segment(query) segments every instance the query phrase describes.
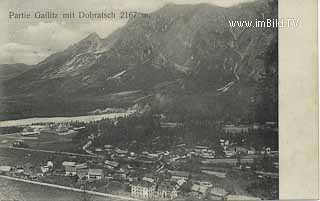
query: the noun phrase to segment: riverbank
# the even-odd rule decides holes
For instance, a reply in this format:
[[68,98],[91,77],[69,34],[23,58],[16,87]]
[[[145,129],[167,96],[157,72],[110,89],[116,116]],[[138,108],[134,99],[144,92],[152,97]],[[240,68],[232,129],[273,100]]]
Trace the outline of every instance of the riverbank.
[[98,121],[107,118],[114,119],[112,118],[124,117],[132,114],[136,111],[126,111],[128,112],[118,113],[111,113],[107,114],[91,115],[82,116],[64,117],[57,117],[37,118],[31,118],[14,120],[10,120],[0,121],[0,127],[19,126],[24,126],[33,124],[52,123],[50,122],[59,123],[65,123],[78,121],[79,122],[83,122],[87,123],[93,121]]
[[71,191],[79,193],[86,193],[90,195],[98,196],[103,197],[116,199],[130,201],[139,201],[139,199],[134,198],[125,196],[115,195],[111,194],[103,193],[92,191],[83,191],[85,190],[69,187],[53,184],[45,183],[29,180],[18,178],[2,175],[0,175],[0,178],[9,180],[14,181],[37,185],[53,188],[64,190]]

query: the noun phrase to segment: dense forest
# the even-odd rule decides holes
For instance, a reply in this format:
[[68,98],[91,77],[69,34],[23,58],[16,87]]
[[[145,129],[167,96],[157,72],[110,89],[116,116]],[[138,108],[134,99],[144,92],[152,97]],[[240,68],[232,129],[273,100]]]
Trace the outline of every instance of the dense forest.
[[172,146],[184,143],[190,145],[203,145],[215,147],[219,153],[220,139],[227,139],[235,143],[240,146],[253,147],[258,150],[262,149],[263,147],[268,146],[274,150],[278,150],[278,135],[276,131],[266,129],[264,130],[253,130],[248,133],[234,134],[227,134],[222,131],[221,126],[221,122],[211,120],[197,119],[186,119],[175,127],[165,127],[161,126],[161,120],[158,115],[154,115],[152,112],[133,116],[123,118],[119,118],[115,120],[105,119],[98,122],[94,122],[87,124],[85,129],[74,138],[73,140],[86,142],[87,136],[91,135],[98,136],[93,142],[93,147],[102,147],[106,144],[111,144],[120,148],[127,149],[134,152],[141,152],[147,150],[153,151],[160,150],[166,150]]

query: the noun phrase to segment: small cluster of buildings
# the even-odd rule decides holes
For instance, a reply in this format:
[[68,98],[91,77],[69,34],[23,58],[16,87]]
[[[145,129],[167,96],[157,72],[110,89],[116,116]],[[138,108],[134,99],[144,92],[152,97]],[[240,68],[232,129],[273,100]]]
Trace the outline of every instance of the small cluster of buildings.
[[262,130],[266,129],[276,131],[278,130],[278,126],[276,122],[265,122],[264,124],[256,123],[249,125],[245,125],[241,124],[237,125],[233,124],[226,124],[222,126],[222,130],[227,134],[242,134],[247,133],[250,131]]
[[174,199],[174,198],[178,197],[178,192],[175,186],[172,182],[168,181],[164,181],[158,184],[145,180],[141,181],[137,181],[131,184],[131,195],[132,197],[148,199],[160,198],[165,199]]
[[48,134],[63,135],[67,135],[76,133],[80,130],[84,129],[86,127],[73,127],[69,124],[65,123],[62,123],[58,124],[53,124],[47,125],[43,128],[40,130],[40,134]]
[[69,124],[65,123],[61,123],[59,124],[54,124],[40,125],[36,125],[28,126],[24,127],[21,133],[21,136],[35,136],[41,134],[47,134],[66,135],[76,133],[80,130],[86,128],[84,127],[73,127]]
[[132,182],[131,187],[131,195],[132,197],[148,199],[153,199],[157,198],[166,199],[173,199],[177,197],[178,197],[178,191],[179,189],[190,177],[189,173],[180,171],[169,171],[170,178],[167,178],[160,180],[159,177],[148,174],[144,175],[141,180]]
[[[214,185],[211,181],[198,180],[192,179],[190,174],[188,172],[178,171],[169,171],[170,177],[163,180],[159,180],[152,178],[144,176],[142,180],[133,182],[130,186],[131,186],[131,196],[136,198],[151,199],[157,199],[161,200],[164,199],[171,200],[177,198],[183,190],[183,194],[187,193],[193,197],[202,198],[210,198],[214,200],[227,200],[230,193],[228,192],[222,187]],[[185,187],[181,186],[185,185]],[[184,190],[181,189],[184,188]]]
[[48,161],[47,163],[42,165],[36,166],[32,165],[31,163],[27,163],[23,165],[15,166],[8,166],[4,165],[0,166],[0,174],[10,176],[18,176],[29,179],[36,179],[40,177],[42,177],[53,171],[54,166],[52,161]]
[[87,164],[88,163],[78,163],[71,161],[64,161],[62,164],[63,168],[64,166],[65,176],[78,176],[79,179],[86,180],[101,180],[105,178],[105,174],[103,169],[99,168],[89,168]]

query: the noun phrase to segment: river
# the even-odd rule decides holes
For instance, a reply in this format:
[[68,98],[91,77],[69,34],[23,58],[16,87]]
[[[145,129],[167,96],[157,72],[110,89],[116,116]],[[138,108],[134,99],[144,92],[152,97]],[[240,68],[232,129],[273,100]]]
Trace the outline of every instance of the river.
[[65,123],[75,121],[83,122],[87,123],[93,121],[98,121],[104,118],[115,118],[127,116],[134,113],[136,111],[126,111],[128,112],[118,113],[101,114],[95,115],[78,116],[72,117],[55,117],[35,118],[31,118],[14,120],[10,120],[0,121],[0,127],[19,126],[29,125],[37,123],[48,123],[52,122],[57,123]]

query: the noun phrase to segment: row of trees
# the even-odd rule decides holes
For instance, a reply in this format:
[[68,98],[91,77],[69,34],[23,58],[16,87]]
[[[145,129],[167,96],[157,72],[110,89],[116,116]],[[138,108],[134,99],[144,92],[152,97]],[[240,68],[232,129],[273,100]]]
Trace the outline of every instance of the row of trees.
[[220,148],[220,139],[226,139],[236,143],[241,146],[252,147],[259,149],[265,146],[270,146],[274,151],[278,146],[278,136],[276,131],[268,130],[250,131],[250,133],[234,134],[228,134],[224,133],[220,126],[205,120],[201,124],[200,120],[191,121],[197,123],[184,123],[183,126],[169,127],[161,127],[161,119],[151,113],[147,113],[143,115],[120,118],[116,120],[105,119],[101,121],[89,123],[84,130],[74,137],[74,140],[84,145],[87,141],[87,137],[92,134],[98,137],[93,142],[92,147],[102,147],[106,144],[111,144],[115,146],[135,152],[139,152],[147,150],[166,150],[170,147],[179,144],[184,143],[192,145],[201,145],[212,146],[216,148]]

